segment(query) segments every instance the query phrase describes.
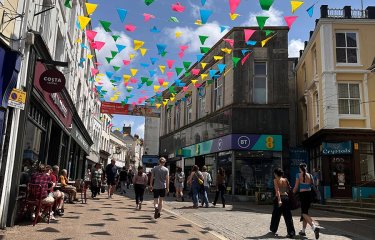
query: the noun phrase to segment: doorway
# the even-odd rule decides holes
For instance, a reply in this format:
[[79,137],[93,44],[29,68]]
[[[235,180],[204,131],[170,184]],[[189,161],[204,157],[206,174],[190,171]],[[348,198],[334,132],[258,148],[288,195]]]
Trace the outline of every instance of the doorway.
[[352,198],[352,186],[351,182],[352,176],[352,170],[353,168],[350,156],[333,156],[329,158],[330,164],[331,187],[331,193],[333,198]]

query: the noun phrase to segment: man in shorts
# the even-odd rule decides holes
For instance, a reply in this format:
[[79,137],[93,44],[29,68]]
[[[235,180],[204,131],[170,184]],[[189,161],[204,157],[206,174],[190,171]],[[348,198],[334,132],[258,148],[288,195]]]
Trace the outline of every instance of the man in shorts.
[[105,174],[107,179],[108,191],[108,199],[111,198],[116,188],[116,182],[117,170],[117,166],[114,164],[116,163],[115,159],[112,159],[110,164],[107,165],[105,170]]
[[169,169],[164,166],[167,160],[163,157],[162,156],[159,160],[159,165],[153,168],[152,170],[150,182],[150,187],[153,192],[154,196],[154,205],[155,209],[154,218],[156,219],[160,217],[160,213],[162,209],[163,203],[163,199],[165,196],[169,191]]

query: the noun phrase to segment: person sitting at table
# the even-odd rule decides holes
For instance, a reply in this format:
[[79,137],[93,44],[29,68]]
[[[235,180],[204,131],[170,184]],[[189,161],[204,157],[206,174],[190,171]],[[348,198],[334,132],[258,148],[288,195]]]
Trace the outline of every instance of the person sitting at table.
[[50,174],[53,185],[51,189],[51,193],[52,192],[56,202],[54,211],[56,215],[63,216],[64,214],[64,200],[65,194],[58,189],[56,189],[57,185],[57,176],[59,172],[59,166],[55,165],[54,165],[51,170]]
[[78,199],[76,197],[77,191],[75,187],[71,185],[68,184],[67,171],[66,169],[63,169],[61,172],[60,178],[59,178],[61,185],[63,193],[64,192],[68,194],[69,196],[69,203],[74,204],[73,199],[74,201],[78,201]]

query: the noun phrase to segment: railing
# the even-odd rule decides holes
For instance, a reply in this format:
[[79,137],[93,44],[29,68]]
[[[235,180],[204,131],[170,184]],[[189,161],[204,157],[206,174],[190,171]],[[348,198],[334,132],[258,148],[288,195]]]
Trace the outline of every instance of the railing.
[[[363,174],[361,174],[361,180],[363,175],[364,176],[365,176],[366,181],[358,186],[357,187],[357,195],[359,199],[361,209],[363,207],[362,196],[362,191],[361,187],[365,186],[372,183],[374,184],[375,182],[375,177],[374,179],[375,174],[375,170],[371,170],[373,171],[369,171]],[[366,178],[367,176],[371,176],[371,177],[368,181]]]
[[333,9],[328,9],[328,17],[331,18],[344,18],[344,10],[342,9],[335,9],[331,8]]
[[[345,13],[345,9],[329,8],[328,9],[328,18],[348,18]],[[367,10],[355,9],[351,9],[350,12],[350,18],[357,19],[363,19],[368,18],[368,12]]]
[[366,10],[356,9],[352,9],[351,13],[351,17],[354,18],[368,18],[368,11]]

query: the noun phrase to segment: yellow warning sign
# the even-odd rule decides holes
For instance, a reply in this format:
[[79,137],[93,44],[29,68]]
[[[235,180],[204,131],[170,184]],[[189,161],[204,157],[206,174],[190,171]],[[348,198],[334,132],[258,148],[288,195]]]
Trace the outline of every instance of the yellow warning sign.
[[23,91],[19,89],[14,88],[11,93],[9,97],[8,104],[9,107],[12,107],[17,108],[23,110],[24,110],[26,99],[26,92]]

